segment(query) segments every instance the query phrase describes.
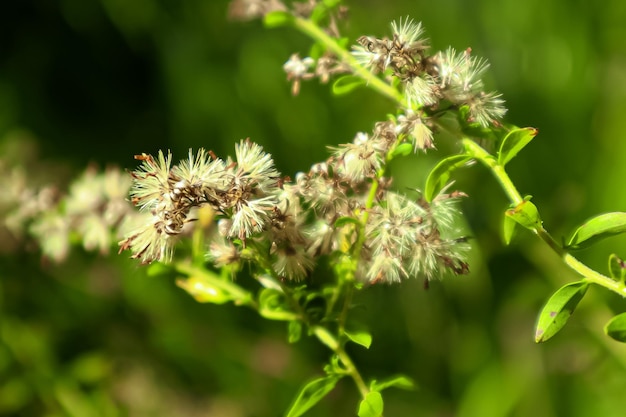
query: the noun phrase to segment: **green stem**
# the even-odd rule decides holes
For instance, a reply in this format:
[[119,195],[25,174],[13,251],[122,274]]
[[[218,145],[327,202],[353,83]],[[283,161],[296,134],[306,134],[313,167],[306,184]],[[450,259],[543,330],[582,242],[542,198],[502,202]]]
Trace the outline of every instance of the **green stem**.
[[604,287],[626,298],[626,286],[623,282],[614,280],[590,268],[569,254],[565,254],[563,257],[564,262],[572,269],[584,277],[587,282],[596,284]]
[[314,333],[319,340],[333,351],[339,358],[345,367],[346,372],[354,381],[363,399],[367,396],[369,390],[357,368],[350,357],[337,339],[326,327],[316,326],[312,329]]
[[[366,385],[356,366],[347,353],[338,339],[328,328],[318,325],[312,325],[306,312],[294,297],[290,289],[281,283],[283,290],[291,305],[292,310],[296,312],[302,322],[310,328],[318,339],[322,343],[331,349],[339,358],[344,365],[347,373],[353,380],[363,399],[370,392]],[[338,334],[344,334],[342,319],[339,320],[339,330]],[[352,286],[348,286],[348,294],[351,294]],[[344,316],[343,322],[346,321]]]
[[[541,239],[550,246],[551,249],[560,256],[565,264],[582,276],[587,282],[599,285],[626,298],[626,287],[624,283],[616,281],[590,268],[581,262],[562,248],[554,238],[545,230],[541,224],[538,224],[532,231]],[[468,154],[475,158],[485,165],[492,172],[513,205],[523,204],[524,200],[517,190],[504,168],[504,166],[500,165],[495,157],[490,154],[472,140],[465,138],[462,142]]]
[[524,200],[519,193],[511,180],[506,173],[503,166],[501,166],[493,156],[472,140],[465,138],[462,142],[469,154],[487,166],[492,172],[508,197],[513,205],[520,205]]
[[405,105],[404,97],[399,91],[375,75],[366,68],[359,64],[352,54],[343,47],[337,43],[336,39],[330,36],[314,23],[309,20],[296,17],[294,20],[294,26],[303,33],[316,41],[321,43],[329,50],[339,57],[340,61],[344,62],[350,66],[355,74],[365,80],[369,88],[377,91],[383,95],[389,97],[401,106]]
[[360,252],[364,244],[366,239],[365,228],[367,224],[369,218],[370,210],[373,206],[378,189],[379,185],[379,179],[382,175],[383,170],[377,177],[373,179],[369,194],[366,200],[365,204],[360,220],[360,229],[358,235],[357,240],[354,246],[354,259],[360,259]]
[[354,293],[354,285],[352,281],[348,281],[346,286],[346,292],[344,298],[344,303],[338,319],[338,334],[345,334],[345,324],[347,320],[347,316],[352,302],[352,298]]

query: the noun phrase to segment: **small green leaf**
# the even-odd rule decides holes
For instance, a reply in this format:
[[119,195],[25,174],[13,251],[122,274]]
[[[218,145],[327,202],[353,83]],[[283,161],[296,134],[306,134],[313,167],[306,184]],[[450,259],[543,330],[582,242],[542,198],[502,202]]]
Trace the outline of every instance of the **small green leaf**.
[[352,42],[351,38],[347,37],[338,37],[340,38],[336,38],[336,42],[341,48],[345,49],[349,49],[350,45],[351,47]]
[[264,23],[266,27],[270,28],[274,28],[284,26],[290,24],[294,21],[294,17],[287,12],[283,11],[274,11],[265,15],[264,19]]
[[528,128],[517,128],[510,131],[503,139],[498,154],[498,165],[504,166],[520,152],[537,134],[538,130],[534,128],[526,127]]
[[531,196],[526,196],[523,202],[505,212],[506,216],[509,217],[517,223],[528,229],[533,230],[540,228],[542,223],[539,214],[537,207],[530,201]]
[[407,156],[413,153],[413,145],[405,142],[406,143],[402,143],[394,148],[390,154],[390,159],[392,159],[398,156]]
[[343,95],[348,93],[359,87],[363,86],[367,83],[363,79],[357,76],[353,75],[345,75],[340,77],[333,83],[332,88],[332,92],[336,95]]
[[370,389],[373,391],[381,391],[388,388],[393,387],[408,390],[412,390],[416,388],[415,382],[409,378],[403,375],[396,375],[379,382],[375,380],[370,384]]
[[439,192],[448,184],[453,171],[467,164],[471,160],[470,156],[463,154],[457,155],[450,156],[440,161],[431,171],[426,181],[424,196],[427,201],[432,201]]
[[316,42],[310,48],[308,56],[312,58],[316,61],[325,53],[326,49],[325,45],[324,45],[320,43]]
[[181,278],[176,281],[176,285],[184,290],[192,296],[197,302],[204,303],[223,304],[232,300],[233,299],[232,295],[217,286],[212,284],[210,280],[201,278],[201,277],[192,276],[186,279]]
[[281,287],[279,282],[273,277],[269,275],[260,275],[256,276],[257,281],[263,286],[263,287],[272,289],[278,291],[282,293],[283,291],[282,287]]
[[359,326],[353,325],[353,327],[345,329],[345,334],[351,341],[364,347],[369,350],[372,341],[372,337],[370,333],[363,326]]
[[324,4],[320,3],[315,7],[314,8],[311,13],[309,19],[310,17],[311,22],[319,26],[323,19],[327,17],[328,13],[328,10]]
[[383,413],[383,409],[384,405],[382,395],[378,392],[373,391],[367,394],[365,398],[360,403],[358,413],[358,417],[380,417]]
[[283,321],[295,320],[298,318],[296,314],[289,309],[283,292],[270,288],[265,288],[261,290],[259,297],[259,314],[265,318],[272,320],[285,320]]
[[622,342],[626,342],[626,313],[622,313],[612,318],[605,326],[604,330],[607,335],[617,341]]
[[333,389],[339,380],[340,378],[336,376],[327,376],[327,377],[316,379],[306,384],[301,390],[293,403],[287,413],[287,417],[297,417],[302,415],[317,403]]
[[299,341],[301,337],[302,333],[302,323],[298,321],[290,321],[288,325],[288,342],[291,343],[295,343]]
[[326,7],[330,9],[333,8],[341,3],[342,0],[323,0],[322,3],[327,6]]
[[510,216],[505,214],[503,221],[503,238],[505,245],[509,245],[515,233],[517,222]]
[[360,222],[359,220],[353,217],[345,216],[343,216],[338,218],[335,222],[335,227],[339,228],[344,226],[348,224],[353,224],[358,227],[359,227],[361,223]]
[[588,220],[576,230],[570,238],[567,244],[567,249],[581,249],[587,247],[596,242],[604,238],[626,232],[626,213],[622,212],[614,212],[599,215]]
[[320,326],[316,326],[311,329],[320,342],[321,342],[332,350],[334,351],[340,346],[336,339],[331,332],[327,329]]
[[148,266],[147,271],[147,275],[151,277],[162,275],[164,275],[172,271],[172,267],[166,264],[159,262],[153,262]]
[[336,6],[337,1],[324,1],[315,6],[310,15],[309,19],[318,26],[321,26],[321,23],[326,22],[330,12],[334,6]]
[[624,282],[626,278],[626,262],[614,254],[611,254],[609,258],[609,271],[612,278],[619,281]]
[[333,375],[341,377],[349,375],[349,373],[337,355],[331,355],[330,363],[324,366],[324,372],[329,376]]
[[541,311],[536,328],[535,341],[538,343],[546,341],[556,334],[564,326],[587,291],[588,285],[584,280],[578,282],[570,283],[562,287],[553,294]]

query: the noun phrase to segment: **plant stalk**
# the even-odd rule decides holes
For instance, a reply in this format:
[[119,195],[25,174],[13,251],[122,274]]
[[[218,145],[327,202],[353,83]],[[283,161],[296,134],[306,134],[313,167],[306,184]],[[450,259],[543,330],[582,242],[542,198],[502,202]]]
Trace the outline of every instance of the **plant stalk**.
[[[601,286],[626,298],[626,284],[616,281],[590,268],[581,262],[559,245],[555,239],[545,230],[541,224],[538,224],[532,231],[552,249],[556,253],[560,256],[565,264],[584,278],[587,282],[596,284]],[[519,205],[525,201],[519,193],[502,165],[498,163],[497,159],[486,151],[476,143],[468,138],[464,138],[462,142],[469,155],[475,158],[485,165],[492,173],[500,184],[505,193],[513,205]]]
[[313,329],[314,333],[319,340],[333,351],[339,358],[345,367],[346,372],[353,380],[363,399],[367,396],[369,390],[357,368],[350,357],[337,339],[326,327],[316,326]]
[[367,82],[368,87],[393,100],[401,106],[405,105],[404,97],[399,91],[373,74],[366,68],[359,64],[352,54],[337,43],[335,39],[330,36],[315,24],[309,20],[296,17],[294,20],[294,26],[303,33],[316,41],[321,43],[329,50],[338,56],[341,61],[349,65],[355,74]]

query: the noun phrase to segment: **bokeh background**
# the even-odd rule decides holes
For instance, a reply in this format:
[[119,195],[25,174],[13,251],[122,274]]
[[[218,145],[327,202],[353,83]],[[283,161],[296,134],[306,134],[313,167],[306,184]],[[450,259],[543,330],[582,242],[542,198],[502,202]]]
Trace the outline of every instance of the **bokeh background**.
[[[62,184],[92,163],[134,168],[133,154],[169,149],[182,158],[189,148],[206,147],[221,155],[233,154],[233,143],[249,136],[272,153],[281,172],[292,175],[327,157],[325,146],[350,141],[357,131],[368,131],[394,107],[385,99],[365,90],[335,99],[327,86],[308,82],[294,99],[281,68],[292,52],[308,52],[310,41],[289,29],[265,30],[259,22],[229,22],[226,0],[24,0],[0,6],[0,157],[25,166],[35,179]],[[283,323],[265,322],[243,308],[198,304],[166,278],[146,276],[145,269],[121,256],[100,257],[77,250],[61,266],[42,261],[36,248],[22,247],[6,237],[0,257],[0,416],[172,416],[261,417],[282,415],[302,382],[320,372],[329,352],[310,338],[289,346]],[[575,278],[541,242],[522,232],[509,248],[500,241],[500,223],[506,200],[488,172],[477,166],[458,173],[456,186],[471,196],[462,203],[474,244],[470,276],[451,278],[423,290],[421,280],[367,289],[358,296],[375,339],[370,351],[355,347],[351,352],[367,377],[384,377],[401,371],[418,381],[417,392],[389,391],[386,396],[386,416],[604,416],[623,416],[626,409],[626,347],[603,336],[602,326],[614,313],[626,310],[625,301],[593,287],[562,333],[542,346],[533,343],[533,328],[538,310],[553,290]],[[510,164],[510,174],[523,194],[532,194],[548,229],[559,239],[593,213],[626,210],[626,163],[626,3],[620,0],[603,1],[423,0],[347,1],[352,15],[344,33],[353,40],[362,34],[386,35],[390,21],[407,15],[423,22],[435,49],[470,47],[493,64],[486,83],[505,95],[510,123],[539,128],[539,137]],[[438,151],[401,161],[392,167],[398,187],[422,187],[426,171],[443,155],[455,151],[455,144],[441,143]],[[353,416],[358,395],[348,380],[308,414],[312,416]],[[609,253],[626,256],[625,239],[613,238],[579,255],[589,265],[605,272]]]

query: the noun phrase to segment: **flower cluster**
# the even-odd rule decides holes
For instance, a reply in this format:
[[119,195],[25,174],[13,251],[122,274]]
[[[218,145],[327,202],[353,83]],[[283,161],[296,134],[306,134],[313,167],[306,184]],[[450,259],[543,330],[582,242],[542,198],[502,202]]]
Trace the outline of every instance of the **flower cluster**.
[[353,54],[359,63],[369,68],[374,72],[390,74],[399,79],[403,85],[408,109],[415,111],[424,108],[440,111],[446,102],[458,108],[466,105],[469,110],[469,122],[476,122],[485,127],[497,123],[505,114],[504,102],[498,93],[485,92],[481,77],[489,66],[486,60],[473,57],[469,48],[459,53],[452,48],[431,55],[427,54],[429,46],[421,24],[407,18],[391,24],[393,37],[381,39],[369,36],[363,36],[357,40],[359,45],[354,47]]
[[[506,112],[503,99],[497,92],[486,92],[481,78],[490,65],[486,60],[472,56],[470,48],[460,52],[450,47],[446,51],[429,54],[429,44],[421,24],[405,18],[391,24],[392,38],[378,38],[371,36],[361,36],[353,48],[352,54],[358,65],[368,68],[374,74],[380,73],[398,79],[403,88],[405,107],[403,117],[415,121],[409,128],[417,128],[416,149],[428,149],[434,146],[432,140],[433,115],[441,115],[446,110],[467,108],[467,121],[484,126],[497,125]],[[292,82],[292,94],[298,94],[302,80],[317,78],[326,83],[333,75],[355,72],[355,68],[329,51],[325,51],[318,59],[307,57],[301,58],[299,54],[292,54],[283,67],[288,80]],[[298,2],[288,5],[278,0],[236,0],[231,3],[231,16],[241,19],[259,18],[276,11],[288,12],[296,16],[307,18],[319,7],[325,6],[317,1]],[[339,7],[335,14],[330,12],[326,32],[335,38],[339,38],[338,22],[346,13],[345,7]]]
[[[381,176],[390,154],[403,142],[410,141],[415,151],[433,148],[434,112],[444,100],[453,106],[470,105],[470,113],[479,123],[494,122],[500,114],[493,104],[500,104],[497,97],[477,93],[482,86],[479,77],[487,64],[464,55],[426,55],[428,45],[420,25],[408,19],[392,24],[393,39],[361,37],[353,53],[356,61],[373,72],[396,76],[405,87],[406,107],[397,117],[376,124],[372,134],[358,133],[352,142],[332,149],[333,154],[327,161],[316,164],[306,173],[298,173],[294,183],[280,181],[269,156],[251,142],[241,142],[236,149],[236,162],[224,161],[201,150],[187,161],[171,168],[171,157],[142,155],[143,167],[134,173],[133,202],[151,215],[150,220],[120,243],[122,249],[130,249],[144,262],[170,259],[173,239],[188,221],[191,208],[206,204],[218,213],[218,224],[208,249],[208,256],[218,268],[249,258],[270,268],[279,276],[299,280],[309,275],[321,256],[343,253],[356,257],[358,279],[369,282],[392,282],[418,275],[430,279],[448,271],[458,274],[467,272],[462,239],[457,238],[451,219],[456,213],[454,202],[460,193],[441,194],[429,204],[419,198],[413,200],[389,190],[390,181]],[[325,22],[324,31],[332,37],[339,38],[337,23],[345,14],[345,7],[314,0],[287,3],[279,0],[236,0],[231,3],[231,17],[244,20],[261,17],[273,12],[285,12],[304,20],[317,13],[316,23]],[[355,72],[354,63],[326,50],[316,59],[293,54],[283,67],[292,86],[292,94],[298,95],[302,81],[317,78],[324,83],[337,74]],[[378,184],[374,202],[370,192],[373,183]],[[260,169],[250,169],[245,165],[258,165]]]
[[138,217],[126,200],[131,181],[120,169],[110,168],[103,172],[99,172],[93,167],[88,168],[80,177],[71,184],[68,195],[63,196],[56,187],[48,186],[40,188],[29,186],[23,170],[6,166],[0,161],[0,175],[6,182],[4,197],[0,204],[0,212],[4,220],[2,225],[14,239],[23,239],[28,235],[34,238],[46,257],[56,262],[61,262],[67,258],[73,242],[81,243],[85,250],[108,253],[118,232]]
[[[190,213],[193,207],[208,206],[218,214],[217,226],[212,233],[207,250],[207,257],[218,267],[251,259],[281,277],[296,280],[305,279],[322,257],[336,253],[359,254],[357,277],[366,282],[396,282],[412,276],[437,277],[447,270],[459,274],[467,272],[462,241],[452,236],[459,233],[454,229],[455,201],[460,193],[442,194],[429,204],[421,199],[413,200],[382,187],[372,208],[366,207],[369,189],[393,141],[381,134],[385,129],[379,129],[370,136],[359,132],[352,143],[337,147],[327,161],[315,165],[306,173],[299,173],[293,183],[279,176],[270,155],[249,140],[239,142],[235,147],[236,160],[223,160],[203,150],[172,167],[171,156],[160,153],[157,158],[143,154],[137,157],[143,163],[132,175],[134,184],[131,190],[132,202],[148,214],[148,220],[129,234],[120,244],[122,250],[129,249],[144,263],[170,260],[175,239],[191,219]],[[360,228],[354,226],[362,221],[364,212],[369,212],[369,220]],[[352,250],[358,244],[363,246],[359,251]],[[340,220],[351,217],[351,223]]]
[[170,153],[166,156],[160,151],[157,158],[144,154],[134,157],[143,163],[132,175],[134,180],[130,200],[143,211],[150,214],[149,221],[128,234],[125,240],[120,242],[121,250],[130,249],[134,252],[133,257],[141,259],[144,263],[170,259],[175,236],[181,233],[185,224],[190,221],[189,214],[194,207],[207,205],[230,219],[225,237],[243,240],[264,229],[277,202],[275,194],[279,187],[279,176],[269,155],[263,152],[260,146],[245,139],[235,147],[236,161],[223,160],[201,149],[195,156],[190,150],[188,159],[172,167]]
[[304,18],[308,18],[321,8],[326,11],[330,8],[336,8],[336,12],[331,15],[326,29],[332,32],[336,33],[336,19],[341,19],[345,17],[347,13],[347,8],[336,1],[334,5],[330,5],[331,2],[320,0],[288,1],[280,0],[232,0],[229,5],[229,18],[236,20],[241,20],[246,21],[264,17],[268,14],[274,12],[287,12],[295,16]]
[[405,18],[391,24],[392,38],[378,38],[371,36],[361,36],[352,50],[352,55],[356,63],[339,60],[335,55],[327,53],[317,60],[310,57],[301,58],[298,54],[293,54],[283,67],[292,86],[292,92],[297,95],[302,81],[317,77],[325,83],[333,75],[350,72],[361,75],[355,66],[365,67],[372,75],[381,74],[388,79],[390,87],[397,84],[401,86],[403,100],[399,114],[392,121],[394,134],[402,141],[412,142],[415,151],[434,148],[434,132],[437,128],[439,118],[449,111],[459,112],[468,124],[475,123],[483,127],[498,126],[506,111],[501,95],[495,92],[486,92],[481,78],[490,65],[486,60],[472,56],[469,48],[461,52],[449,47],[445,52],[429,53],[429,44],[421,24]]
[[278,11],[285,11],[286,7],[281,0],[234,0],[229,5],[229,15],[231,19],[242,20],[250,20],[260,18],[271,12]]
[[[455,226],[455,219],[459,213],[456,208],[456,201],[465,194],[459,192],[441,193],[430,204],[421,198],[413,200],[389,189],[390,182],[378,177],[379,188],[373,206],[368,208],[367,203],[369,188],[385,161],[385,157],[395,142],[395,136],[391,133],[389,123],[378,123],[371,136],[364,133],[358,133],[352,143],[339,146],[326,163],[316,165],[306,174],[299,174],[296,178],[296,185],[307,206],[315,213],[316,222],[307,233],[311,238],[311,248],[317,253],[325,254],[343,250],[360,242],[358,278],[367,282],[398,282],[404,278],[420,276],[430,279],[441,276],[446,270],[458,275],[469,271],[465,259],[466,247]],[[361,215],[364,211],[368,212],[362,238],[349,226],[338,227],[341,218],[364,219]]]

